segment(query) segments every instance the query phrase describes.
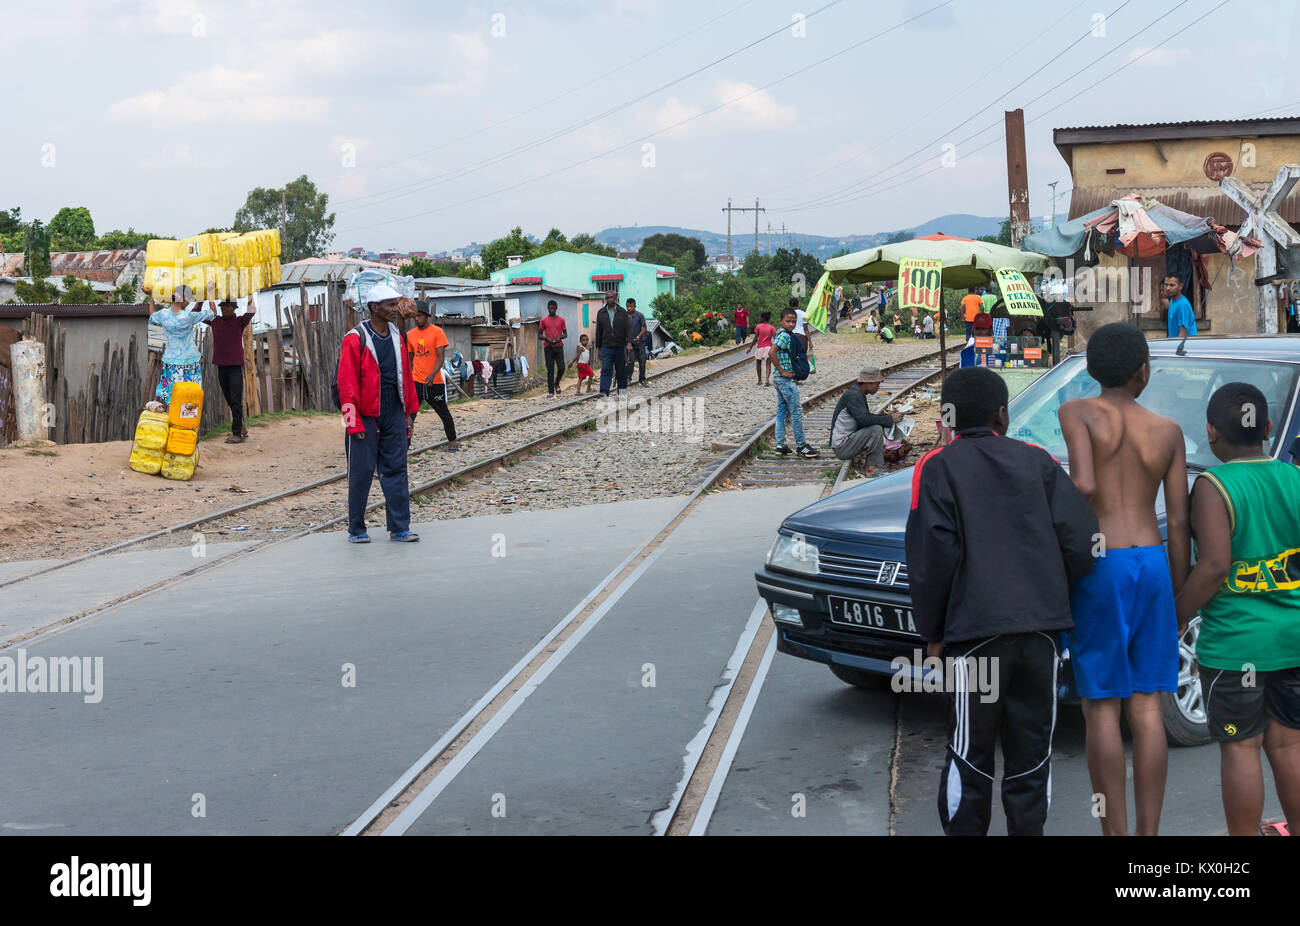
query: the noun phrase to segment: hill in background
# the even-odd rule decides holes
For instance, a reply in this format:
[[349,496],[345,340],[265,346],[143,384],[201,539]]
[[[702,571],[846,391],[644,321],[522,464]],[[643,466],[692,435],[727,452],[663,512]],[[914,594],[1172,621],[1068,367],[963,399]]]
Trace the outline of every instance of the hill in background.
[[[929,220],[914,227],[867,234],[836,237],[797,233],[787,234],[789,245],[824,259],[843,249],[851,252],[883,244],[900,231],[907,231],[913,237],[938,233],[969,238],[997,234],[1004,219],[1000,217],[983,217],[966,214],[951,214]],[[645,237],[656,234],[677,234],[701,239],[709,256],[725,255],[727,251],[727,237],[725,233],[670,226],[639,226],[606,228],[594,236],[602,244],[614,246],[621,251],[637,251]],[[733,226],[732,243],[733,254],[741,256],[753,249],[752,225],[748,234],[740,222]],[[765,254],[769,246],[769,237],[765,228],[760,228],[759,247]],[[775,231],[771,234],[771,248],[782,246],[781,234]]]

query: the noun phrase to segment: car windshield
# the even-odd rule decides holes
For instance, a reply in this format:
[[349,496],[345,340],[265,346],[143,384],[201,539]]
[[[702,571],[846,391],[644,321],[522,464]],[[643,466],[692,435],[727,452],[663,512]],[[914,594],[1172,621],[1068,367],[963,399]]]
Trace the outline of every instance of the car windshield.
[[[1266,452],[1273,455],[1281,433],[1282,420],[1289,408],[1297,377],[1296,365],[1261,361],[1152,356],[1150,382],[1138,401],[1142,406],[1176,421],[1183,430],[1188,467],[1203,469],[1219,464],[1208,446],[1205,429],[1205,411],[1211,394],[1226,382],[1247,382],[1259,387],[1268,402],[1269,415],[1274,421],[1273,437],[1265,445]],[[1041,445],[1063,462],[1068,457],[1057,414],[1059,407],[1068,400],[1099,395],[1100,387],[1088,374],[1083,356],[1067,358],[1060,369],[1034,382],[1009,403],[1011,437]]]

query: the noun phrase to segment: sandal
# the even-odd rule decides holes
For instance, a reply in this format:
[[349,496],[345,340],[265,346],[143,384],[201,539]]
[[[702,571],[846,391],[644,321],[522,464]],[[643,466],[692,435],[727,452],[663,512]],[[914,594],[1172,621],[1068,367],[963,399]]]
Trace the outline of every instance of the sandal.
[[234,435],[232,434],[226,438],[225,443],[232,444],[239,444],[245,442],[246,437],[242,435]]

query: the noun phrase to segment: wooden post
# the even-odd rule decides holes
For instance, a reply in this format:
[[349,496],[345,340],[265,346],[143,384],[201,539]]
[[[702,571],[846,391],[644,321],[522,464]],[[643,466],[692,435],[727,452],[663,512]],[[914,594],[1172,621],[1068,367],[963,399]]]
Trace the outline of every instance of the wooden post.
[[1004,112],[1010,216],[1010,230],[1012,247],[1019,248],[1021,241],[1031,233],[1023,109]]

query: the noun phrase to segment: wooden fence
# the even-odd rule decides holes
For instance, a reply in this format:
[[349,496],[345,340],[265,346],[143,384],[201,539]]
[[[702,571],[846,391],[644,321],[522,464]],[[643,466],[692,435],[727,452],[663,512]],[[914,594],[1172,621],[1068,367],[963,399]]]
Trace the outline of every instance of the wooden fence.
[[[282,308],[279,294],[274,301],[278,327],[254,335],[250,327],[244,330],[244,391],[246,415],[292,410],[336,411],[331,388],[335,376],[342,337],[353,324],[353,314],[343,303],[343,284],[332,285],[313,303],[307,304],[305,286],[300,291],[301,304]],[[127,346],[104,343],[102,361],[91,364],[86,385],[73,396],[68,395],[64,361],[66,334],[58,320],[35,312],[23,322],[23,336],[46,344],[47,400],[55,410],[50,438],[60,443],[80,443],[131,439],[141,408],[153,397],[161,370],[161,353],[132,338]],[[204,394],[203,431],[230,422],[231,414],[220,387],[217,368],[212,364],[212,331],[205,327],[199,333]]]

